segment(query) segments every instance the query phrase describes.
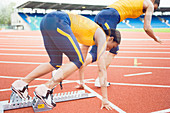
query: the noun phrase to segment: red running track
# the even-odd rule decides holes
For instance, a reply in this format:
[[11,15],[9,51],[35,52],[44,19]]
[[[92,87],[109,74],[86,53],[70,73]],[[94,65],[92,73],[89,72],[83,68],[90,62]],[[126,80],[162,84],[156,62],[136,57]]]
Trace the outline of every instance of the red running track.
[[[111,111],[103,110],[100,109],[101,104],[101,100],[97,97],[59,103],[57,105],[52,111],[46,111],[52,113],[58,112],[61,113],[71,113],[69,112],[78,113],[117,113],[121,111],[124,111],[128,113],[147,113],[164,110],[170,113],[170,81],[169,77],[170,71],[170,42],[169,37],[170,33],[155,33],[163,39],[163,44],[158,44],[148,37],[145,33],[141,32],[121,32],[123,39],[121,44],[119,53],[113,61],[108,69],[108,80],[112,85],[108,89],[108,94],[109,100],[112,104],[117,106],[120,110],[115,109]],[[20,31],[14,32],[0,32],[0,87],[0,101],[9,100],[11,92],[9,89],[13,81],[16,80],[15,77],[23,77],[25,76],[34,69],[40,64],[49,61],[48,56],[43,46],[43,42],[39,31],[31,32]],[[85,74],[85,79],[94,79],[98,76],[96,62],[87,67]],[[77,85],[76,81],[72,83],[63,84],[64,89],[62,90],[58,87],[56,88],[54,93],[58,93],[70,91],[76,91],[77,89],[73,88]],[[97,92],[99,97],[101,95],[100,88],[96,88],[94,85],[94,80],[89,81],[85,84],[93,91]],[[31,106],[30,108],[18,109],[17,110],[5,111],[5,113],[18,113],[22,112],[29,113],[33,113]],[[69,77],[65,80],[78,80],[78,72],[76,72]],[[42,84],[46,81],[35,80],[29,85],[32,86]],[[52,73],[50,73],[40,78],[50,79]],[[29,94],[33,96],[34,87],[29,89]],[[64,56],[64,63],[69,61]],[[86,88],[86,92],[90,92],[90,90]],[[14,77],[12,78],[4,78],[6,77]],[[147,74],[141,74],[143,73],[149,73]]]

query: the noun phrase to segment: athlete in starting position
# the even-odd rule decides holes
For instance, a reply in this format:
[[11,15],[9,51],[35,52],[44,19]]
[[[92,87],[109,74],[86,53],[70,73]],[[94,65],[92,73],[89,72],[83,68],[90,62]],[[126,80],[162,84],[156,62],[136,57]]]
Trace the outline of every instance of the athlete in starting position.
[[[97,55],[98,67],[99,71],[100,83],[102,86],[101,91],[103,99],[102,100],[102,106],[108,110],[112,109],[108,102],[107,91],[106,82],[107,84],[107,74],[105,64],[105,60],[103,60],[104,54],[107,48],[109,50],[114,47],[120,44],[121,37],[118,35],[114,37],[112,36],[107,36],[100,27],[94,22],[89,19],[79,15],[64,12],[60,11],[56,11],[48,14],[42,19],[40,27],[44,42],[44,44],[51,61],[49,63],[45,63],[40,65],[23,79],[14,81],[12,85],[12,90],[16,93],[22,98],[29,98],[28,91],[28,84],[36,78],[40,77],[56,69],[57,71],[55,75],[46,83],[38,86],[35,90],[34,94],[44,102],[48,107],[52,108],[56,105],[53,101],[53,97],[52,95],[53,91],[52,89],[72,73],[81,68],[81,67],[88,52],[88,48],[93,45],[97,45]],[[62,59],[63,53],[69,58],[70,62],[62,65]],[[81,51],[78,42],[82,44],[83,51]]]
[[[151,22],[153,11],[157,9],[160,3],[160,0],[119,0],[117,1],[105,8],[96,15],[94,20],[97,24],[101,26],[107,35],[112,36],[116,35],[115,29],[116,29],[118,23],[119,23],[127,18],[137,18],[144,13],[145,13],[144,22],[144,30],[148,35],[149,36],[155,40],[156,42],[161,43],[161,41],[159,37],[155,35],[151,27]],[[85,88],[83,87],[84,81],[83,83],[84,75],[84,71],[86,66],[91,63],[96,61],[97,57],[97,46],[93,45],[91,50],[88,54],[82,68],[79,70],[80,80],[80,85],[76,86],[76,87],[81,89]],[[108,68],[112,60],[112,58],[114,58],[117,53],[117,52],[119,49],[118,45],[116,48],[112,48],[105,56],[105,62],[106,68]],[[99,84],[97,79],[96,78],[95,86],[100,87],[100,84]],[[109,83],[106,84],[109,85]]]

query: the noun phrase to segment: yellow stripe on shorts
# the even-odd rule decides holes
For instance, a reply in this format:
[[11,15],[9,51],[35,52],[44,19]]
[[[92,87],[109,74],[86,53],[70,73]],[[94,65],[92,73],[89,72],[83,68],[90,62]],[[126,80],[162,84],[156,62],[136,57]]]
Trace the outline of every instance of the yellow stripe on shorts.
[[103,24],[105,25],[107,29],[110,29],[109,25],[107,23]]
[[109,30],[109,35],[111,35],[111,31],[109,26],[108,23],[103,24],[106,26],[107,30]]
[[62,29],[57,28],[57,32],[58,32],[63,35],[67,37],[69,39],[73,46],[77,54],[78,54],[79,60],[82,64],[84,63],[81,56],[80,52],[77,47],[70,35],[61,30]]

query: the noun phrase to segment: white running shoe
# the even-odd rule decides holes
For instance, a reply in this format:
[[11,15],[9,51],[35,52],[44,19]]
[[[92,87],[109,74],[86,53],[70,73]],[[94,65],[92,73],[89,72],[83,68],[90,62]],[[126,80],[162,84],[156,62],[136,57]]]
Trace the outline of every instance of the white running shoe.
[[52,95],[53,91],[53,90],[50,89],[43,84],[39,86],[35,89],[34,93],[35,95],[36,96],[44,102],[44,104],[45,104],[50,108],[52,108],[56,106],[56,104],[53,100],[53,93]]
[[18,80],[14,81],[14,82],[11,87],[12,91],[18,94],[20,98],[24,98],[24,99],[28,98],[29,100],[30,96],[28,94],[28,83],[27,83],[22,80]]
[[[100,77],[96,78],[95,83],[96,88],[97,87],[101,87],[99,79],[99,78]],[[109,84],[111,83],[107,82],[107,87],[111,85]]]

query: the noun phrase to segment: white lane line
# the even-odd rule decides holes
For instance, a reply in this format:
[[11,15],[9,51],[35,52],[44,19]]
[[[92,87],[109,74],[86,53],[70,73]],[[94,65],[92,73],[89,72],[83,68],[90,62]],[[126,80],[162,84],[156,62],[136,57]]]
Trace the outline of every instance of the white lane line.
[[[21,77],[7,76],[0,76],[0,78],[4,78],[15,79],[23,79],[25,77]],[[51,79],[47,79],[37,78],[35,80],[47,81]],[[72,82],[80,81],[78,80],[63,80],[64,82],[69,81],[74,81]],[[84,79],[84,82],[92,80],[95,80],[93,79]],[[52,77],[52,76],[51,75],[51,77]]]
[[[21,54],[7,53],[0,53],[0,55],[11,56],[49,56],[46,54]],[[117,56],[114,58],[133,58],[146,59],[170,59],[170,58],[164,57],[125,57]]]
[[145,50],[149,49],[156,50],[170,50],[170,48],[130,48],[124,47],[120,47],[120,51],[122,49],[138,49]]
[[9,61],[0,61],[0,63],[5,63],[18,64],[42,64],[44,63],[34,62],[21,62]]
[[[147,48],[148,47],[153,47],[150,49],[158,49],[155,47],[160,47],[164,46],[165,47],[169,47],[170,50],[170,45],[121,45],[118,47],[125,49],[127,49],[124,47],[133,47],[135,46],[140,47],[144,46],[145,48],[141,48],[143,49]],[[14,44],[5,43],[1,43],[0,47],[45,47],[42,45],[31,45],[33,46],[27,45],[19,46],[15,43],[16,44],[12,43]],[[169,48],[164,48],[167,49]],[[134,49],[136,48],[132,48]],[[160,49],[162,49],[161,47]]]
[[[127,41],[151,41],[149,40],[153,41],[153,39],[134,39],[122,38],[122,40]],[[170,39],[162,39],[160,40],[169,41]]]
[[116,58],[120,58],[127,59],[166,59],[166,60],[170,59],[170,58],[166,57],[125,57],[121,56],[123,57],[119,56],[114,57]]
[[170,47],[170,45],[164,45],[166,44],[158,45],[149,45],[145,44],[147,45],[120,45],[120,47],[131,47],[136,46],[140,47],[141,46],[148,47],[152,46],[154,47],[158,47],[161,46],[159,47],[165,46],[166,47]]
[[[49,56],[46,54],[14,54],[10,53],[12,54],[8,53],[0,53],[0,55],[4,55],[9,56],[7,55],[12,56]],[[125,57],[117,56],[114,58],[121,58],[134,59],[134,58],[141,59],[170,59],[170,58],[166,57]],[[64,56],[65,56],[65,55],[64,54]]]
[[[34,38],[32,37],[36,38],[35,37],[39,38],[43,36],[32,36],[20,35],[0,35],[0,36],[13,37],[25,37]],[[10,38],[9,38],[7,39],[12,39]]]
[[[9,89],[0,89],[0,92],[7,91],[11,91],[11,88],[7,88]],[[39,85],[35,85],[33,86],[29,86],[29,88],[33,88],[38,86]]]
[[[139,49],[143,50],[147,49],[158,50],[170,50],[170,48],[136,48],[132,47],[134,48],[120,47],[120,49]],[[41,48],[45,49],[44,46],[13,46],[7,45],[9,46],[5,45],[0,45],[0,47],[14,47],[12,48],[19,47],[23,47],[36,48]],[[1,48],[1,50],[23,50],[21,49],[13,49],[5,48]],[[42,49],[39,49],[40,52]],[[24,49],[27,50],[29,49]]]
[[[125,83],[112,83],[110,82],[111,85],[115,85],[126,86],[133,86],[146,87],[151,87],[164,88],[170,88],[170,86],[168,85],[158,85],[144,84],[139,84]],[[87,82],[85,83],[90,83],[94,84],[96,82]]]
[[[23,79],[25,77],[19,77],[7,76],[0,76],[0,78],[4,78],[13,79]],[[35,80],[47,81],[51,79],[47,79],[37,78]]]
[[[63,80],[62,84],[71,83],[76,83],[80,81],[78,80]],[[13,79],[21,79],[24,77],[20,77],[6,76],[0,76],[0,78],[4,78]],[[44,79],[38,78],[34,80],[46,81],[49,81],[51,79]],[[6,89],[0,89],[0,93],[2,91],[9,91],[12,89],[10,88]],[[84,79],[84,81],[85,83],[90,81],[95,79]],[[39,85],[35,85],[33,86],[29,86],[29,88],[33,88],[38,86]]]
[[[7,76],[0,76],[0,78],[14,79],[23,79],[25,77],[21,77]],[[80,80],[63,80],[64,83],[69,82],[76,82]],[[35,80],[45,81],[49,81],[51,79],[47,79],[37,78]],[[84,82],[90,81],[95,79],[84,79]]]
[[14,47],[12,48],[19,47],[23,47],[26,48],[24,47],[33,48],[44,48],[44,46],[18,46],[14,45],[16,46],[12,45],[0,45],[0,47]]
[[0,53],[0,55],[3,55],[7,56],[5,55],[9,56],[7,55],[12,56],[49,56],[46,54],[14,54],[4,53]]
[[[138,68],[151,69],[170,69],[170,67],[158,67],[144,66],[127,66],[113,65],[109,65],[109,67],[115,67],[128,68]],[[97,65],[89,65],[87,66],[97,67]]]
[[[159,53],[164,54],[169,54],[170,52],[159,52],[145,51],[119,51],[119,53],[148,53],[149,54],[156,53],[161,54]],[[13,50],[18,51],[47,51],[44,49],[8,49],[2,48],[1,50],[0,48],[1,52],[3,50],[7,51],[5,50],[15,51]],[[2,52],[1,54],[3,54]],[[4,52],[4,54],[5,54],[5,53]],[[7,53],[6,52],[6,54],[7,54]]]
[[46,51],[44,47],[44,49],[12,49],[4,48],[0,48],[0,50],[4,50],[2,51],[6,50],[4,51],[8,50],[12,51],[10,50],[15,51]]
[[[157,67],[143,66],[127,66],[113,65],[108,66],[110,67],[114,67],[127,68],[137,68],[150,69],[170,69],[170,67]],[[5,63],[18,64],[44,64],[42,63],[36,62],[38,63],[34,62],[21,62],[7,61],[0,61],[0,63]],[[97,67],[97,65],[87,65],[90,67]]]
[[[88,86],[84,85],[84,88],[90,92],[97,96],[97,99],[98,97],[101,101],[102,100],[102,96],[100,95],[96,92],[90,88]],[[114,109],[120,113],[127,113],[121,109],[117,106],[109,101],[110,106]],[[78,84],[80,83],[78,82],[77,82]]]
[[[42,39],[42,38],[41,34],[40,36],[32,36],[18,35],[0,35],[0,36],[13,37],[22,37],[20,38],[1,38],[0,39],[9,39],[7,40],[12,39],[21,39],[21,38],[23,39],[27,39],[31,40],[32,38],[32,40],[37,39]],[[132,39],[126,38],[122,38],[122,41],[153,41],[153,39]],[[164,41],[169,41],[170,39],[160,39]]]
[[123,75],[126,77],[132,76],[143,75],[152,74],[152,72],[145,72],[143,73],[139,73],[131,74]]
[[2,39],[5,40],[42,40],[42,38],[0,38],[1,41]]
[[157,85],[143,84],[138,84],[124,83],[110,83],[113,85],[123,85],[127,86],[125,85],[129,86],[133,86],[146,87],[153,87],[166,88],[170,88],[170,86],[166,85]]
[[31,45],[30,44],[26,44],[22,43],[23,44],[19,43],[7,42],[9,43],[0,43],[2,45],[17,46],[42,46],[43,46],[43,43],[36,44],[32,43]]
[[[166,85],[156,85],[142,84],[138,84],[124,83],[112,83],[110,84],[115,85],[128,86],[133,86],[146,87],[152,87],[165,88],[170,88],[170,86]],[[79,83],[79,81],[73,81],[65,80],[67,81],[63,82],[63,84],[68,83],[75,83],[75,82]],[[6,89],[0,89],[0,92],[5,91],[9,91],[12,89],[10,88]],[[86,80],[86,83],[93,83],[93,84],[96,82],[90,82]],[[33,86],[29,86],[29,88],[37,87],[37,85]]]
[[152,53],[150,54],[155,53],[161,54],[159,53],[164,54],[162,53],[166,54],[169,54],[170,52],[158,52],[146,51],[119,51],[119,53],[149,53],[147,54]]
[[[76,83],[80,81],[78,80],[63,80],[62,84],[72,83]],[[11,91],[11,88],[6,88],[8,89],[0,89],[0,92],[7,91]],[[90,81],[95,79],[84,79],[84,81],[85,83]],[[9,78],[16,79],[21,78],[23,77],[7,77]],[[35,80],[43,80],[47,81],[51,79],[42,79],[39,78]],[[35,85],[31,86],[27,86],[30,88],[33,88],[38,86],[39,85]],[[1,79],[3,76],[0,77]],[[6,78],[5,76],[4,78]]]
[[168,109],[167,109],[159,111],[151,112],[152,113],[169,113],[170,112],[170,108]]

